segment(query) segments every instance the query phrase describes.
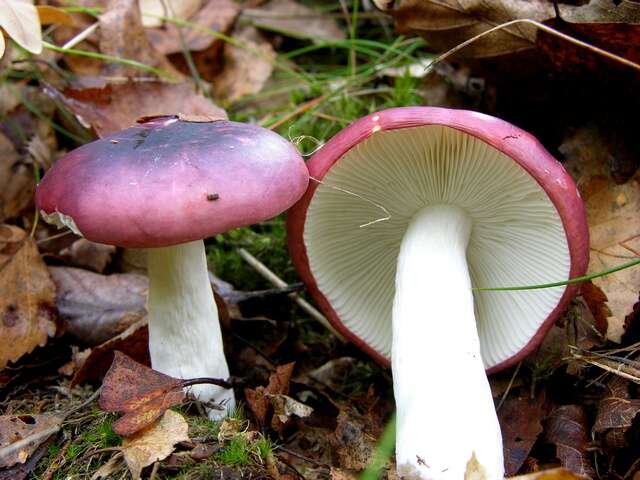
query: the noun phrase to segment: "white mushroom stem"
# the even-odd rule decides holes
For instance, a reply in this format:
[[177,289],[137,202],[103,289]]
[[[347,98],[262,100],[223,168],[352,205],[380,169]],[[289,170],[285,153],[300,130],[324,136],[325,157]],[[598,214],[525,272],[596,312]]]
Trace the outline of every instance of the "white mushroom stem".
[[[502,479],[504,471],[501,433],[480,352],[471,285],[466,258],[466,249],[473,223],[461,208],[448,205],[436,205],[424,208],[412,219],[402,241],[396,273],[396,291],[393,308],[392,366],[397,413],[396,456],[399,473],[409,478],[461,480],[465,478]],[[465,477],[467,466],[474,455],[484,476]]]
[[[200,240],[169,247],[148,249],[149,294],[147,307],[149,315],[149,347],[152,365],[155,370],[177,378],[209,377],[227,379],[229,371],[225,357],[217,309],[209,281],[204,242]],[[209,409],[210,418],[220,418],[235,406],[234,391],[211,385],[198,385],[191,387],[191,393],[203,401],[215,403],[222,406],[223,410]]]

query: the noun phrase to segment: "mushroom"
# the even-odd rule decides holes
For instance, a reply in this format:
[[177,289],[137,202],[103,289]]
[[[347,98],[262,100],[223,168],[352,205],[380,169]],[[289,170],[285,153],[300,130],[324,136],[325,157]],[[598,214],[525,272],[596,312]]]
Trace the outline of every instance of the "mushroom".
[[[67,226],[91,241],[125,247],[147,248],[149,288],[147,307],[149,315],[149,349],[153,368],[163,373],[180,378],[208,377],[225,378],[230,374],[225,358],[217,310],[209,280],[203,239],[234,228],[259,222],[279,214],[300,198],[308,185],[308,171],[298,151],[288,142],[275,133],[257,126],[227,121],[191,122],[172,116],[144,118],[139,124],[80,147],[60,158],[46,174],[37,188],[36,203],[47,221]],[[209,417],[218,418],[235,405],[233,391],[210,385],[192,386],[192,393],[203,401],[223,405],[222,410],[210,409]]]
[[514,365],[535,349],[572,297],[574,286],[511,292],[475,291],[471,288],[539,284],[583,275],[588,264],[588,231],[583,203],[569,174],[531,135],[504,121],[476,112],[425,107],[388,109],[362,118],[343,130],[320,149],[308,163],[311,178],[318,180],[289,212],[287,228],[291,255],[302,280],[336,329],[385,366],[391,364],[397,413],[396,459],[399,471],[408,478],[463,479],[467,469],[483,472],[486,479],[502,479],[504,471],[501,434],[485,370],[489,373]]

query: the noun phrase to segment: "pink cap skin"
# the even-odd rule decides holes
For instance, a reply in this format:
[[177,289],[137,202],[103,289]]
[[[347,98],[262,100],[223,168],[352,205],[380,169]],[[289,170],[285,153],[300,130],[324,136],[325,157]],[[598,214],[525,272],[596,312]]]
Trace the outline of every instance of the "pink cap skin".
[[[389,109],[363,117],[341,131],[319,150],[307,164],[311,177],[321,180],[334,164],[349,150],[376,132],[427,125],[442,125],[459,130],[482,140],[510,157],[532,176],[546,192],[562,219],[570,252],[571,263],[570,278],[584,275],[587,269],[589,254],[589,235],[584,206],[573,180],[558,161],[554,159],[532,135],[502,120],[477,112],[430,107],[404,107]],[[390,362],[347,328],[322,292],[318,288],[310,268],[303,236],[307,210],[318,185],[312,181],[303,197],[289,210],[287,224],[289,250],[298,273],[319,306],[337,330],[384,366],[389,366]],[[568,285],[555,308],[520,352],[502,362],[487,369],[489,374],[516,364],[532,352],[537,347],[569,302],[576,290],[577,285]]]
[[142,123],[83,146],[60,158],[46,174],[36,190],[36,204],[44,212],[50,214],[57,212],[71,217],[82,234],[91,241],[126,247],[158,247],[174,245],[204,238],[241,226],[253,224],[275,216],[288,208],[303,194],[308,184],[308,169],[295,147],[275,133],[261,127],[222,120],[209,122],[193,122],[181,120],[173,116],[143,118]]

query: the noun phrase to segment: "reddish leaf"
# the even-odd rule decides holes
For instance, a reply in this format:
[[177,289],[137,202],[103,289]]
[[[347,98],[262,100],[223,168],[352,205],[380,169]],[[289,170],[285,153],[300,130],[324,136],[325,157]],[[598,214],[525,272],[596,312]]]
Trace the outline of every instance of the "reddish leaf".
[[167,409],[182,402],[186,395],[182,388],[183,380],[174,378],[155,371],[136,362],[120,352],[115,351],[113,364],[105,377],[99,403],[102,410],[126,413],[112,425],[114,432],[124,436],[128,436],[150,425],[164,414]]
[[567,468],[578,474],[591,478],[595,477],[595,472],[592,466],[589,452],[587,451],[588,443],[588,436],[587,417],[581,405],[565,405],[555,409],[548,418],[546,425],[546,440],[556,446],[556,455],[563,467]]

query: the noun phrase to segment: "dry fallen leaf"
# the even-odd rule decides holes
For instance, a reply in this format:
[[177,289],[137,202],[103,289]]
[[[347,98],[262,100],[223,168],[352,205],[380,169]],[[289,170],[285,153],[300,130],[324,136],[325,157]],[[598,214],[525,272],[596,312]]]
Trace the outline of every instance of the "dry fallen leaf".
[[0,284],[3,288],[0,297],[0,337],[3,341],[0,345],[0,369],[17,360],[23,355],[30,352],[37,346],[44,346],[48,338],[56,333],[55,313],[55,286],[33,240],[27,237],[16,253],[0,266]]
[[33,169],[28,165],[20,161],[20,157],[13,143],[0,131],[0,222],[16,216],[30,204],[35,188],[35,181],[33,175]]
[[524,397],[508,397],[498,412],[498,416],[502,431],[505,465],[505,475],[510,476],[519,471],[534,445],[539,435],[543,430],[541,422],[545,415],[544,400],[543,395],[538,395],[533,401]]
[[307,417],[313,413],[313,408],[310,407],[284,394],[267,394],[273,408],[273,414],[271,422],[272,429],[280,434],[282,434],[291,417],[295,416],[299,418],[303,418]]
[[188,430],[188,425],[183,416],[176,412],[167,410],[158,422],[141,432],[124,440],[121,449],[124,455],[125,460],[134,480],[138,480],[143,468],[167,457],[172,453],[177,443],[189,441]]
[[8,447],[13,444],[24,439],[42,432],[43,434],[50,433],[23,446],[12,453],[4,457],[0,457],[0,468],[6,468],[18,463],[25,463],[32,453],[58,429],[63,419],[62,417],[56,415],[44,414],[24,414],[20,415],[4,415],[0,416],[0,448]]
[[213,48],[216,52],[210,52],[211,56],[215,56],[217,51],[223,46],[224,42],[216,33],[228,34],[240,11],[240,6],[231,0],[207,0],[201,9],[190,18],[189,22],[198,26],[197,28],[189,26],[179,27],[172,23],[168,23],[161,28],[146,29],[146,35],[153,46],[161,53],[165,55],[182,52],[184,47],[191,52],[197,65],[199,60],[196,54],[204,50]]
[[254,389],[245,388],[245,396],[249,407],[260,424],[265,425],[268,413],[270,402],[268,396],[270,394],[287,394],[289,390],[289,384],[295,363],[291,363],[276,367],[276,371],[270,375],[267,387],[258,386]]
[[74,21],[72,15],[60,8],[47,5],[37,5],[37,10],[40,21],[40,23],[44,25],[49,24],[53,24],[69,26],[74,26]]
[[292,0],[271,0],[258,8],[247,8],[242,11],[241,20],[247,20],[256,27],[277,32],[290,37],[305,39],[311,39],[316,42],[320,42],[324,40],[341,40],[346,38],[345,33],[338,25],[334,19],[305,5]]
[[546,442],[556,445],[556,456],[564,467],[580,475],[590,478],[595,478],[595,472],[591,463],[591,454],[588,449],[589,438],[586,413],[581,405],[565,405],[557,408],[549,415],[545,427]]
[[[581,129],[565,140],[560,149],[567,159],[564,166],[573,174],[586,207],[590,233],[590,255],[589,272],[597,272],[605,270],[629,261],[639,255],[640,249],[640,221],[637,216],[640,209],[640,172],[623,184],[615,184],[609,172],[610,155],[604,138],[594,129]],[[610,313],[607,319],[607,339],[619,342],[624,329],[625,317],[632,312],[640,290],[640,268],[632,268],[593,280],[593,284],[602,290],[606,296]],[[595,306],[590,305],[594,315],[602,315]]]
[[108,245],[92,242],[84,238],[81,238],[74,241],[69,247],[62,250],[59,254],[66,259],[71,266],[86,268],[98,273],[102,273],[111,260],[112,256],[116,253],[116,247],[112,245]]
[[109,369],[113,361],[115,351],[119,351],[130,357],[135,361],[144,365],[150,365],[150,356],[148,348],[148,332],[147,319],[145,318],[132,325],[120,334],[93,348],[84,361],[77,369],[71,382],[72,386],[79,385],[89,382],[93,382],[101,380]]
[[[42,38],[40,22],[37,10],[33,4],[33,0],[4,0],[2,8],[0,8],[0,27],[19,45],[31,53],[38,54],[42,52]],[[0,58],[4,52],[4,39],[0,43]],[[2,35],[0,32],[0,39]]]
[[[177,80],[182,77],[179,73],[164,56],[155,50],[146,37],[137,0],[108,0],[105,12],[99,17],[100,31],[99,49],[101,53],[131,60],[162,70],[166,75]],[[114,62],[104,63],[102,70],[102,76],[127,78],[138,77],[149,77],[150,73],[137,68]]]
[[51,267],[50,272],[57,289],[56,304],[60,314],[68,323],[67,331],[87,345],[98,345],[119,334],[147,315],[145,306],[148,287],[148,277],[137,274],[122,274],[102,275],[78,268],[62,267]]
[[[640,58],[639,42],[634,40],[640,38],[640,16],[635,0],[622,0],[615,2],[608,0],[591,0],[587,2],[558,2],[562,22],[554,21],[556,16],[552,2],[541,0],[499,0],[490,2],[473,0],[401,0],[398,9],[390,11],[400,33],[415,33],[424,37],[431,48],[438,52],[444,52],[481,33],[501,24],[517,19],[531,19],[540,22],[553,23],[555,27],[566,33],[633,60]],[[505,70],[518,58],[520,65],[524,65],[524,56],[539,45],[557,66],[563,68],[574,63],[584,62],[584,56],[591,56],[590,52],[547,34],[538,35],[536,26],[520,23],[499,30],[472,43],[459,52],[460,57],[475,59],[502,59]],[[528,62],[535,65],[539,62]]]
[[624,436],[626,432],[632,425],[634,419],[640,410],[640,399],[631,399],[628,388],[629,384],[628,380],[622,378],[617,376],[613,376],[607,385],[607,392],[599,402],[596,419],[593,426],[593,433],[600,435],[604,435],[603,443],[610,448],[622,448],[626,443]]
[[254,27],[246,26],[234,32],[233,37],[246,47],[242,48],[225,43],[223,57],[223,70],[213,80],[214,93],[218,102],[232,102],[246,95],[258,93],[263,87],[272,74],[276,54],[270,43],[263,39]]
[[227,119],[225,112],[205,97],[195,92],[195,88],[189,83],[172,84],[161,82],[140,82],[131,81],[124,83],[103,85],[93,88],[74,89],[68,88],[61,92],[49,89],[50,94],[59,99],[79,120],[83,125],[93,128],[100,137],[134,125],[139,118],[147,116],[183,114],[207,116],[212,118]]
[[195,14],[202,7],[202,0],[139,0],[139,5],[142,16],[142,22],[145,27],[156,27],[163,24],[163,19],[158,17],[167,17],[182,20],[186,20]]
[[120,352],[115,352],[113,363],[105,377],[99,401],[100,407],[106,411],[117,411],[125,414],[112,425],[114,432],[124,436],[129,436],[147,427],[163,415],[167,409],[182,402],[186,395],[182,387],[183,380],[168,376],[139,364]]

